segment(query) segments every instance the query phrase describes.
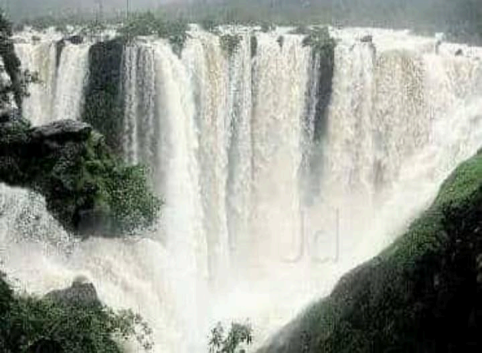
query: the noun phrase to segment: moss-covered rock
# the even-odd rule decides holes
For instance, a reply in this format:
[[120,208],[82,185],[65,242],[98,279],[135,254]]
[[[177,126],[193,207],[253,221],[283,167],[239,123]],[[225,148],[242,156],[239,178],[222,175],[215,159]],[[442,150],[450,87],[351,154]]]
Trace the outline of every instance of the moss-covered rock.
[[329,297],[311,306],[297,319],[284,328],[260,353],[334,352],[480,352],[482,343],[482,153],[478,153],[475,157],[462,164],[443,185],[433,205],[417,220],[410,226],[408,231],[383,253],[359,267],[342,278]]
[[60,121],[41,127],[31,127],[27,121],[19,118],[13,118],[0,124],[0,180],[10,185],[31,188],[45,196],[48,209],[64,227],[80,235],[95,235],[110,236],[130,234],[139,228],[148,227],[155,222],[159,208],[159,201],[151,192],[146,179],[146,174],[142,168],[127,166],[113,156],[101,135],[94,131],[90,125],[74,121]]

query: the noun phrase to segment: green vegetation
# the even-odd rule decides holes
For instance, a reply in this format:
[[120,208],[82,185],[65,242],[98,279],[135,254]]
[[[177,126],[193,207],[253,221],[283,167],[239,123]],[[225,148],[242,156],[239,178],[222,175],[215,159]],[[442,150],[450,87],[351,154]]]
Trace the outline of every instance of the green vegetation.
[[140,316],[128,311],[115,312],[98,302],[63,302],[50,299],[24,295],[16,295],[5,280],[4,276],[0,273],[0,351],[4,353],[123,353],[120,343],[134,336],[147,351],[152,347],[150,341],[150,330]]
[[162,16],[157,16],[152,12],[145,12],[143,13],[137,13],[130,16],[126,24],[121,27],[119,31],[121,34],[130,40],[139,36],[152,36],[152,35],[167,39],[171,45],[175,53],[180,56],[181,54],[188,36],[187,32],[189,28],[188,23],[181,18],[176,18],[172,20],[166,18]]
[[[206,29],[212,29],[222,24],[236,24],[252,26],[261,26],[264,30],[274,25],[281,26],[318,25],[383,27],[404,29],[409,28],[418,32],[432,35],[437,32],[446,32],[450,39],[482,43],[482,7],[479,0],[407,0],[403,1],[385,0],[346,0],[342,1],[318,0],[300,2],[289,0],[230,0],[221,2],[208,3],[201,1],[192,3],[172,2],[157,8],[154,14],[170,19],[182,18],[185,22],[207,24]],[[68,12],[58,4],[47,11],[48,5],[44,5],[48,0],[35,4],[30,0],[16,0],[11,4],[13,13],[18,21],[35,26],[36,28],[57,27],[61,22],[74,25],[83,24],[100,16],[92,11],[82,13],[77,10]],[[108,23],[122,23],[125,18],[125,11],[106,14],[105,18]],[[48,14],[55,14],[55,16],[42,16],[41,19],[29,18],[32,14]],[[21,6],[24,1],[30,1],[29,6]],[[38,11],[32,8],[38,6]]]
[[112,155],[102,136],[92,130],[89,125],[71,121],[62,121],[38,128],[31,128],[27,120],[17,119],[0,124],[0,180],[10,185],[31,188],[45,196],[48,209],[64,227],[82,236],[98,235],[103,236],[117,236],[133,234],[137,230],[153,225],[159,212],[160,202],[151,192],[145,170],[139,167],[128,166]]
[[445,182],[432,206],[410,226],[407,232],[387,250],[342,278],[329,297],[312,306],[280,333],[281,340],[276,338],[260,352],[290,353],[301,352],[479,352],[482,327],[479,321],[482,284],[482,151],[461,165]]
[[[146,171],[140,167],[127,166],[111,153],[111,147],[120,152],[121,108],[118,103],[123,45],[117,41],[94,44],[89,53],[91,73],[86,95],[86,106],[83,119],[107,135],[107,142],[88,125],[70,121],[62,121],[42,127],[33,128],[18,112],[4,111],[0,121],[0,180],[11,185],[31,188],[45,196],[48,208],[60,223],[66,228],[82,235],[100,234],[104,236],[116,236],[133,233],[138,229],[154,225],[161,203],[152,193],[147,180]],[[8,104],[9,93],[13,92],[20,108],[29,82],[35,80],[35,76],[20,70],[20,63],[14,51],[13,44],[9,38],[12,34],[10,23],[0,16],[0,53],[5,63],[5,69],[12,78],[12,83],[3,88],[0,96],[2,108]]]
[[18,108],[22,106],[22,98],[28,95],[28,87],[30,83],[38,82],[38,75],[30,72],[28,70],[24,71],[21,70],[21,63],[15,53],[14,45],[11,39],[13,32],[11,23],[0,12],[0,56],[3,61],[3,68],[10,78],[10,82],[6,85],[3,82],[0,92],[0,106],[3,108],[9,101],[11,93]]
[[225,337],[225,331],[221,323],[218,323],[216,327],[211,332],[211,336],[209,342],[209,353],[228,353],[245,352],[245,349],[241,348],[251,345],[253,339],[252,334],[252,327],[248,324],[232,323],[229,331]]
[[231,57],[234,53],[235,54],[238,49],[242,39],[240,35],[236,34],[225,34],[220,37],[220,45],[222,50]]
[[320,28],[316,27],[308,30],[298,34],[304,34],[307,36],[303,40],[303,45],[312,47],[315,51],[319,52],[328,53],[332,53],[336,45],[336,41],[330,36],[329,29],[325,27]]

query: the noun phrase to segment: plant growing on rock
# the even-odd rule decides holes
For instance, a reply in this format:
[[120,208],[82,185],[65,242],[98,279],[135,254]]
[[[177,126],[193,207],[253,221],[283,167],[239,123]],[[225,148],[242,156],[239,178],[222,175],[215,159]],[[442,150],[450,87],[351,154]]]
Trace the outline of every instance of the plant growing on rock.
[[188,23],[182,19],[178,18],[173,20],[166,19],[162,17],[154,15],[151,11],[142,13],[134,14],[124,26],[119,29],[120,34],[130,40],[131,40],[139,36],[150,36],[152,35],[167,39],[171,45],[175,53],[180,56],[188,36],[187,32],[189,29]]
[[309,46],[315,50],[319,52],[328,53],[333,52],[336,45],[336,41],[332,38],[327,27],[320,28],[314,28],[308,32],[303,40],[303,46]]

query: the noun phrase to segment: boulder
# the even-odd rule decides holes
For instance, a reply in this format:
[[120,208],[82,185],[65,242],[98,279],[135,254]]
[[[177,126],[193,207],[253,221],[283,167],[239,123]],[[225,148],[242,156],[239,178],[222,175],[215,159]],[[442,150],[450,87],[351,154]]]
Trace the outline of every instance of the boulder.
[[31,136],[34,141],[39,141],[52,140],[61,142],[70,141],[82,142],[87,140],[90,136],[93,130],[91,126],[83,122],[72,120],[59,120],[43,126],[36,127],[31,130]]
[[55,290],[50,292],[45,295],[45,298],[58,302],[66,304],[83,305],[100,304],[100,301],[98,297],[97,292],[93,284],[89,282],[87,278],[83,276],[78,276],[80,277],[75,278],[71,286],[67,288],[59,290]]
[[373,41],[373,36],[371,35],[367,35],[363,37],[360,40],[360,42],[365,43],[372,43]]

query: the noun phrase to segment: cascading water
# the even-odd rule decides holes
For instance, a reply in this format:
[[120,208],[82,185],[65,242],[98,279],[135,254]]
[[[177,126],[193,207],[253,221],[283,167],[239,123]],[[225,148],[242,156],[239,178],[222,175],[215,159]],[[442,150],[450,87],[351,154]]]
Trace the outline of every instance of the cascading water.
[[24,98],[24,115],[31,120],[33,124],[39,125],[61,119],[79,119],[81,113],[84,84],[88,73],[88,51],[90,46],[88,44],[76,45],[67,42],[61,47],[54,41],[49,40],[39,43],[20,43],[15,45],[16,52],[22,63],[23,69],[38,74],[39,82],[29,87],[29,97]]
[[61,53],[57,77],[55,84],[55,94],[53,98],[53,116],[55,120],[60,119],[79,119],[83,102],[82,101],[84,85],[87,78],[88,68],[88,57],[89,45],[84,44],[80,45],[66,44]]
[[[127,44],[122,55],[123,149],[126,161],[150,165],[155,187],[164,200],[158,233],[132,239],[73,241],[46,212],[44,202],[34,194],[4,187],[0,195],[0,254],[4,270],[18,281],[18,286],[39,293],[68,285],[76,274],[85,274],[96,286],[103,301],[116,308],[130,308],[141,313],[154,329],[155,352],[205,352],[206,334],[214,321],[250,317],[259,341],[289,319],[309,301],[327,293],[343,273],[382,250],[434,196],[442,180],[462,161],[480,149],[482,138],[482,49],[464,47],[464,56],[453,55],[460,46],[444,43],[435,54],[435,39],[418,37],[403,32],[351,29],[332,31],[339,40],[336,50],[332,94],[321,139],[314,138],[316,114],[319,57],[311,55],[310,49],[302,46],[302,37],[281,32],[257,33],[254,53],[251,31],[239,27],[240,45],[233,55],[224,52],[216,35],[193,30],[180,59],[163,40],[143,40]],[[32,95],[25,103],[24,110],[36,125],[65,117],[80,118],[83,107],[84,82],[88,74],[88,44],[66,46],[61,52],[58,69],[56,44],[44,39],[38,44],[17,44],[17,51],[25,67],[40,73],[41,85],[32,87]],[[358,40],[367,34],[373,34],[373,44]],[[316,168],[306,167],[306,156]]]

